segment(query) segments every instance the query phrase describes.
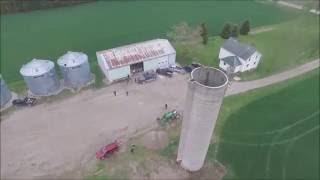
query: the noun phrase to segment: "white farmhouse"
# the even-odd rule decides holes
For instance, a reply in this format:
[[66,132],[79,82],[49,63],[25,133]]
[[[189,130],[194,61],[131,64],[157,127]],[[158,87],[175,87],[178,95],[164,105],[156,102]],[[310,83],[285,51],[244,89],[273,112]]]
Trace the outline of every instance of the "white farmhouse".
[[219,67],[227,72],[231,73],[244,72],[253,69],[257,67],[260,61],[261,55],[255,48],[247,44],[241,43],[237,40],[233,38],[229,38],[229,39],[225,41],[222,45],[220,49],[219,56],[220,61],[219,63]]
[[98,63],[102,71],[110,82],[124,78],[136,73],[145,71],[154,70],[161,68],[175,67],[176,52],[168,40],[164,39],[156,39],[148,41],[141,42],[115,48],[96,52]]

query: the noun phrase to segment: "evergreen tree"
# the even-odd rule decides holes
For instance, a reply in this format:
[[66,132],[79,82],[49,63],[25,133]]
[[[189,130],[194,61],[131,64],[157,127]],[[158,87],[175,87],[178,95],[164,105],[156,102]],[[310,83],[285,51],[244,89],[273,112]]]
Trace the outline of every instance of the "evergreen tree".
[[236,24],[232,26],[230,36],[233,37],[238,37],[239,32],[238,29],[238,24],[237,26]]
[[240,30],[240,34],[243,35],[248,35],[248,34],[250,30],[250,24],[248,20],[244,21],[241,25]]
[[221,34],[220,32],[220,36],[224,39],[228,39],[230,37],[231,33],[231,28],[232,28],[230,23],[226,23],[223,28]]
[[202,23],[201,26],[201,33],[200,34],[202,38],[202,42],[205,46],[207,44],[208,40],[208,29],[206,23]]

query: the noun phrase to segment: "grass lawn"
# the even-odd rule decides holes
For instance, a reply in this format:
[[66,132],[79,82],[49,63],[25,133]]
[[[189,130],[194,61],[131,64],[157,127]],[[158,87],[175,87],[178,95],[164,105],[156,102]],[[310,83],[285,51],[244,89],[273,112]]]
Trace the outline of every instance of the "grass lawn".
[[102,77],[96,62],[95,52],[99,50],[110,48],[129,43],[146,40],[154,38],[165,37],[171,26],[182,21],[186,21],[193,25],[198,24],[204,21],[207,22],[211,35],[217,35],[225,21],[240,22],[248,18],[253,27],[275,24],[295,18],[301,13],[293,9],[251,1],[169,1],[141,1],[127,2],[116,1],[108,2],[100,1],[98,2],[69,7],[6,15],[1,15],[1,73],[11,88],[19,89],[23,84],[16,81],[22,81],[19,71],[20,66],[33,58],[44,58],[56,61],[57,58],[69,50],[78,51],[83,51],[89,55],[92,71],[96,73],[98,80]]
[[[228,167],[228,177],[233,178],[256,179],[266,178],[277,179],[319,179],[319,73],[319,69],[312,72],[287,82],[227,98],[224,103],[215,133],[219,137],[215,146],[208,152],[208,158],[216,158],[221,162]],[[218,148],[217,155],[214,149]]]

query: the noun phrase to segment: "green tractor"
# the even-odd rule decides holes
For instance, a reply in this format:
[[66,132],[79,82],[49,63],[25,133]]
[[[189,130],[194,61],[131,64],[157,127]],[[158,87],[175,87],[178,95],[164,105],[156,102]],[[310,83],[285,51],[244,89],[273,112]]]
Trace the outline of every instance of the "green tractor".
[[179,113],[175,110],[171,110],[173,111],[165,112],[161,118],[157,118],[158,122],[161,126],[163,126],[168,123],[173,122],[171,121],[176,120],[180,118],[180,117]]

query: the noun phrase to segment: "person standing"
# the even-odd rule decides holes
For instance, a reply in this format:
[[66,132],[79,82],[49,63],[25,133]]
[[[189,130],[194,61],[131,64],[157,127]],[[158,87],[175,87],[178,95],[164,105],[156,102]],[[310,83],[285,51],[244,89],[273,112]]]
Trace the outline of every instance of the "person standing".
[[135,145],[133,144],[132,143],[130,150],[131,153],[134,153],[135,149]]

